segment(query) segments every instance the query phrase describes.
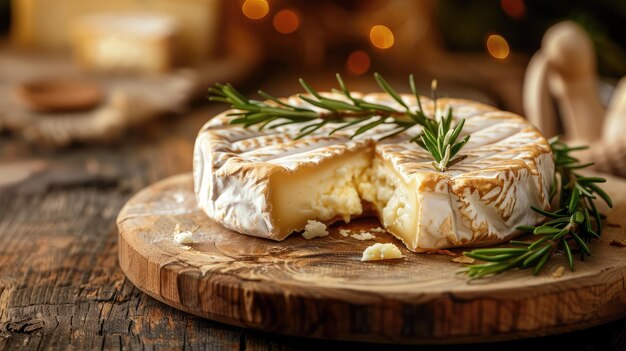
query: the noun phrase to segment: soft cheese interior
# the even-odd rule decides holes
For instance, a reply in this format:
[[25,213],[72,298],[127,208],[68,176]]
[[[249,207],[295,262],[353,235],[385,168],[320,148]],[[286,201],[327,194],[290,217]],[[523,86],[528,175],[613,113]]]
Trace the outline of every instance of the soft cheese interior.
[[363,172],[358,186],[359,192],[363,199],[373,205],[383,226],[391,233],[400,239],[410,248],[415,248],[416,234],[415,229],[419,204],[417,198],[417,193],[410,190],[412,187],[395,172],[394,170],[387,166],[383,160],[379,158],[375,158],[370,168]]
[[[380,136],[388,132],[383,126],[350,140],[351,130],[344,130],[329,136],[330,129],[321,129],[315,134],[294,141],[298,126],[259,131],[229,124],[229,115],[223,114],[208,122],[198,135],[194,153],[194,169],[195,191],[199,207],[220,224],[237,232],[281,241],[292,233],[303,230],[309,220],[316,220],[329,224],[339,220],[347,222],[359,216],[375,214],[387,231],[401,240],[412,252],[462,246],[480,246],[506,241],[516,234],[515,226],[538,223],[543,218],[528,207],[549,208],[548,194],[554,170],[550,147],[546,139],[523,118],[485,105],[465,100],[441,99],[441,110],[453,106],[455,118],[466,118],[464,133],[471,133],[471,139],[461,152],[468,157],[442,174],[431,167],[431,156],[409,139],[420,132],[419,126],[391,139],[379,141]],[[373,102],[394,105],[384,95],[372,94],[364,98]],[[414,97],[403,96],[407,104],[415,105]],[[428,106],[428,100],[424,98],[421,105]]]
[[366,149],[346,153],[338,157],[324,161],[319,164],[301,167],[295,171],[285,170],[279,171],[273,174],[270,181],[270,197],[273,219],[280,231],[280,236],[286,236],[292,232],[302,230],[307,221],[311,219],[329,223],[340,219],[348,223],[351,218],[363,214],[363,207],[357,188],[362,174],[371,166],[371,151]]

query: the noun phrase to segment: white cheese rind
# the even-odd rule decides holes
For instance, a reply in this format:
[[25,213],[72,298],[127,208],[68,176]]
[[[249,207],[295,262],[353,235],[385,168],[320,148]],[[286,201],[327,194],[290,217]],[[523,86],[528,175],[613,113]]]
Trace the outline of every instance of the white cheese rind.
[[[354,130],[343,130],[328,137],[330,126],[300,140],[292,140],[300,126],[288,126],[261,131],[228,124],[231,118],[224,113],[209,121],[199,133],[194,150],[194,179],[198,205],[212,218],[227,228],[247,234],[281,241],[292,232],[302,230],[309,219],[330,223],[366,214],[358,200],[372,204],[385,229],[403,241],[411,251],[421,251],[461,246],[481,246],[505,241],[516,235],[515,226],[539,223],[541,216],[528,208],[532,206],[549,209],[548,194],[554,170],[551,152],[547,140],[522,117],[479,103],[456,99],[438,99],[439,111],[453,106],[455,118],[467,118],[463,134],[471,133],[470,141],[460,153],[468,157],[442,173],[432,169],[430,154],[408,139],[420,133],[420,127],[416,126],[393,138],[376,141],[393,126],[383,126],[369,131],[354,139],[349,138]],[[381,94],[368,94],[363,99],[399,108],[396,102]],[[422,96],[422,103],[427,113],[432,114],[433,103]],[[402,96],[408,105],[416,106],[415,97]],[[289,102],[311,107],[297,98],[291,97]]]

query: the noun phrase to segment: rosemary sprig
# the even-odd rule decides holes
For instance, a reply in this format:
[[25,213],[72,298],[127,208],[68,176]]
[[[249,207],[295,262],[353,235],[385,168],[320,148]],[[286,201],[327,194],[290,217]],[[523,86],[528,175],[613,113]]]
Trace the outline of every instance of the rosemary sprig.
[[547,211],[533,207],[534,211],[545,216],[548,220],[539,226],[523,226],[515,228],[525,233],[531,233],[539,239],[528,241],[509,241],[510,247],[477,249],[463,253],[467,256],[488,262],[488,263],[469,265],[462,271],[472,278],[480,278],[517,268],[522,269],[533,268],[533,274],[537,275],[549,260],[558,252],[564,253],[567,257],[570,270],[574,271],[574,253],[578,253],[581,260],[592,254],[588,245],[592,239],[601,237],[602,223],[606,217],[598,211],[595,201],[599,197],[611,208],[612,202],[608,194],[597,185],[606,182],[605,178],[583,176],[575,171],[593,164],[582,164],[570,153],[587,147],[570,147],[556,138],[549,140],[555,161],[555,174],[550,194],[550,203],[557,196],[557,210]]
[[258,126],[259,130],[266,128],[272,129],[291,124],[302,124],[296,139],[306,136],[330,124],[334,126],[329,135],[351,127],[355,128],[351,139],[381,125],[394,125],[392,129],[380,138],[381,140],[395,136],[416,125],[422,126],[423,133],[410,139],[428,151],[434,159],[433,167],[442,172],[459,161],[463,160],[465,156],[455,157],[469,139],[469,135],[457,142],[464,124],[463,118],[453,129],[453,110],[449,107],[445,116],[437,118],[436,81],[433,81],[432,90],[435,115],[431,118],[424,113],[419,96],[416,89],[413,75],[409,75],[409,86],[417,102],[417,109],[410,107],[394,89],[377,72],[373,76],[381,89],[400,105],[400,110],[386,105],[369,102],[355,96],[349,91],[340,75],[336,75],[339,88],[332,91],[345,96],[345,101],[323,96],[302,79],[298,80],[308,95],[301,94],[297,97],[322,110],[296,106],[260,90],[257,93],[267,101],[259,101],[250,99],[241,94],[230,84],[217,84],[209,90],[209,100],[227,103],[236,111],[229,114],[234,117],[230,124],[240,124],[245,127]]
[[468,134],[464,139],[457,142],[457,139],[464,125],[465,120],[461,120],[454,129],[451,129],[452,115],[452,110],[448,109],[446,116],[442,117],[438,125],[437,133],[435,134],[429,129],[424,128],[423,133],[417,141],[419,145],[429,151],[435,160],[432,164],[434,168],[442,172],[451,166],[468,157],[465,155],[454,158],[454,157],[468,141],[470,137]]

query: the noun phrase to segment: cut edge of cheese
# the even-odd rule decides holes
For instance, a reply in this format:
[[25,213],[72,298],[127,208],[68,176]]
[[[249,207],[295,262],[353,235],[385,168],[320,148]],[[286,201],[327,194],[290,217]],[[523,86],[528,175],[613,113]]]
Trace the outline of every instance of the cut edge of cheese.
[[418,220],[413,214],[419,213],[419,203],[417,199],[418,194],[409,190],[412,187],[390,167],[385,165],[385,161],[378,157],[375,157],[371,167],[364,172],[359,183],[359,191],[364,201],[373,204],[379,219],[384,228],[403,242],[409,248],[414,250],[417,245],[416,224]]
[[286,237],[292,232],[301,230],[308,221],[312,219],[328,223],[332,223],[339,220],[349,223],[351,218],[357,217],[363,214],[363,206],[357,189],[359,178],[371,164],[370,150],[349,151],[335,158],[323,161],[319,164],[299,168],[295,171],[285,170],[276,171],[270,177],[269,186],[271,190],[270,195],[270,203],[273,221],[280,229],[277,235],[282,238]]

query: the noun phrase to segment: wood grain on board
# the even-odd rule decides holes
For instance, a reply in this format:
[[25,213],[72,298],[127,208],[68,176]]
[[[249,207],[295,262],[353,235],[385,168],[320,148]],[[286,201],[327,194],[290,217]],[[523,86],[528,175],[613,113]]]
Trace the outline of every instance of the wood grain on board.
[[[456,274],[463,265],[453,262],[450,256],[412,253],[390,235],[377,233],[375,241],[361,241],[338,234],[339,228],[356,230],[374,228],[380,226],[373,218],[331,227],[329,237],[306,240],[296,233],[281,243],[234,233],[219,226],[195,206],[191,174],[182,174],[157,183],[141,191],[127,203],[118,216],[120,265],[127,276],[140,290],[172,306],[197,315],[233,325],[292,335],[349,340],[410,343],[446,343],[510,339],[553,334],[582,329],[626,316],[626,292],[625,288],[626,249],[609,245],[612,240],[624,241],[623,228],[626,224],[626,182],[611,177],[606,187],[617,205],[609,214],[609,222],[602,239],[592,243],[593,257],[577,263],[575,272],[563,271],[567,261],[561,256],[548,264],[543,274],[533,278],[529,271],[516,271],[481,281],[468,282],[464,276]],[[403,252],[405,259],[374,262],[360,262],[362,251],[375,242],[394,242]],[[176,225],[182,230],[192,230],[194,242],[187,247],[173,241]]]

